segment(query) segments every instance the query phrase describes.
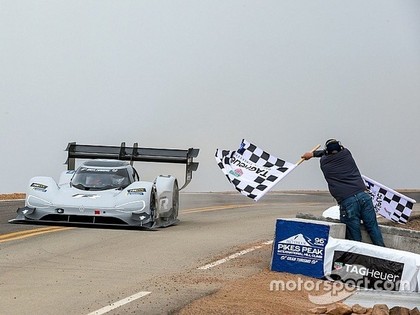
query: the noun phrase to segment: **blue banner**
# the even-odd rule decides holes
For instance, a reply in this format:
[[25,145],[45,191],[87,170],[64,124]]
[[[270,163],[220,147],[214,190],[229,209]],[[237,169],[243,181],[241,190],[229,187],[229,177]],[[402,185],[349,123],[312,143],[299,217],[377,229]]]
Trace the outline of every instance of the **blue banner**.
[[281,219],[276,219],[275,238],[273,244],[273,248],[271,266],[272,271],[286,272],[296,274],[300,274],[317,278],[324,278],[324,265],[325,249],[328,239],[330,227],[327,225],[307,222],[303,222]]

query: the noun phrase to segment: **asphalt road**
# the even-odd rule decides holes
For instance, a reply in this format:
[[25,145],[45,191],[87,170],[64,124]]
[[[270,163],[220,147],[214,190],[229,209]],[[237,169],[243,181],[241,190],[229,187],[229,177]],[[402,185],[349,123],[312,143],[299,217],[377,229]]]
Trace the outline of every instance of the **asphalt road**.
[[[178,309],[190,301],[217,289],[217,281],[209,281],[208,285],[192,280],[198,277],[212,279],[232,273],[233,269],[225,270],[198,270],[199,267],[229,255],[241,249],[273,239],[275,219],[281,217],[294,217],[299,212],[318,214],[335,204],[329,193],[269,193],[257,203],[237,193],[229,194],[215,194],[181,193],[180,224],[156,231],[117,229],[10,224],[6,221],[15,217],[16,208],[23,205],[23,201],[0,201],[0,314],[46,314],[166,314]],[[241,266],[235,266],[234,273],[242,273]]]

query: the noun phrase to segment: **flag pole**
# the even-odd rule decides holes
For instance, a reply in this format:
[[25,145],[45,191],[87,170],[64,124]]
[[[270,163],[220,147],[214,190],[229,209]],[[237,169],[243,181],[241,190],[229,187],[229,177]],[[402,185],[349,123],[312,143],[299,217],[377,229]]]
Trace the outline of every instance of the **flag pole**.
[[[300,165],[301,163],[305,161],[305,159],[301,158],[296,164],[296,166]],[[320,144],[319,144],[316,146],[311,150],[310,151],[310,152],[314,152],[316,150],[320,147]]]

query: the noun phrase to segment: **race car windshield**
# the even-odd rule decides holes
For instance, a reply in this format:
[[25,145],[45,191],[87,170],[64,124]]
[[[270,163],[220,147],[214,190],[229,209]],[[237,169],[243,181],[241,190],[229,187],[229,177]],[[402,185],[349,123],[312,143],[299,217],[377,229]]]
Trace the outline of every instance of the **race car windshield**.
[[129,178],[128,173],[126,169],[100,169],[94,168],[80,167],[76,172],[71,181],[73,187],[83,190],[98,190],[119,189],[123,189],[129,185]]

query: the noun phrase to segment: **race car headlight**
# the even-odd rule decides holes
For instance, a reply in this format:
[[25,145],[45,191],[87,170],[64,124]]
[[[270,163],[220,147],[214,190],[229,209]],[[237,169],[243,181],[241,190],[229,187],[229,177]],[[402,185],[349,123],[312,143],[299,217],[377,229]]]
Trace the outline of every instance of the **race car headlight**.
[[27,206],[35,208],[46,208],[51,206],[53,204],[47,200],[31,195],[29,195],[26,201],[27,205]]
[[146,205],[146,203],[142,200],[136,200],[138,201],[133,201],[117,205],[116,206],[117,210],[123,211],[126,212],[140,213],[141,212],[145,209]]

